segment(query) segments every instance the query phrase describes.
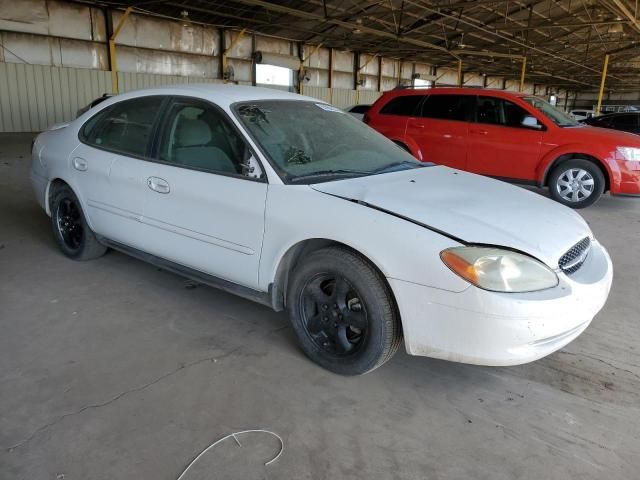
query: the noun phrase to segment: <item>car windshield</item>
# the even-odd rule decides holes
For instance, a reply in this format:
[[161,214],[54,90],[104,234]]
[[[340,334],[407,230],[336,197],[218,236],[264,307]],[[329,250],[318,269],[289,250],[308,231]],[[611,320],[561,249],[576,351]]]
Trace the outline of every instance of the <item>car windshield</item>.
[[335,107],[320,102],[289,100],[268,100],[239,103],[234,105],[236,115],[269,158],[272,164],[286,182],[307,184],[396,171],[426,166],[397,145],[350,115]]
[[543,114],[547,118],[557,125],[561,127],[576,126],[580,124],[577,121],[569,115],[563,112],[549,103],[542,99],[537,97],[523,97],[523,100],[531,105]]

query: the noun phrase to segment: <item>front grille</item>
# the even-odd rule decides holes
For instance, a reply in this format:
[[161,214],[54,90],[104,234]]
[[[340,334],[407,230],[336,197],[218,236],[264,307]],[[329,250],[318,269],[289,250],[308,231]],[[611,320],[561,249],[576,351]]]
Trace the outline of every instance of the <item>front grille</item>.
[[560,258],[558,263],[560,268],[565,274],[570,275],[578,271],[584,263],[588,255],[590,247],[590,239],[586,237],[576,244],[563,255]]

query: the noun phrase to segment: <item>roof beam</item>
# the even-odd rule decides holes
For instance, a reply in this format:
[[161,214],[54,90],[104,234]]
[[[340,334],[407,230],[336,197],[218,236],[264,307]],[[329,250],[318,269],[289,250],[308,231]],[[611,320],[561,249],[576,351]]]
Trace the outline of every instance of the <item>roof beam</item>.
[[497,26],[492,28],[501,31],[524,31],[540,29],[559,28],[580,28],[598,26],[619,24],[622,23],[630,23],[627,21],[611,20],[609,21],[576,22],[572,23],[539,23],[535,25],[527,26],[515,25]]
[[365,33],[383,38],[394,39],[400,42],[416,45],[424,48],[446,52],[448,53],[447,49],[438,45],[428,42],[416,39],[399,36],[391,32],[379,30],[362,25],[333,18],[324,18],[324,16],[313,13],[295,9],[287,6],[269,3],[263,0],[230,0],[233,2],[253,6],[261,7],[267,10],[288,14],[295,17],[329,23],[353,30],[357,29]]

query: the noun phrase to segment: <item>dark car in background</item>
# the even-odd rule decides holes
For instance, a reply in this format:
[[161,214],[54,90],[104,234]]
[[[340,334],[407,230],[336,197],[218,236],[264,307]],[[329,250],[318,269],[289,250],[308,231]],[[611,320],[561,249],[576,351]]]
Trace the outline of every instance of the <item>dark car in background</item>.
[[640,112],[624,112],[622,113],[616,113],[603,115],[589,118],[582,122],[592,126],[623,131],[638,134],[640,134]]

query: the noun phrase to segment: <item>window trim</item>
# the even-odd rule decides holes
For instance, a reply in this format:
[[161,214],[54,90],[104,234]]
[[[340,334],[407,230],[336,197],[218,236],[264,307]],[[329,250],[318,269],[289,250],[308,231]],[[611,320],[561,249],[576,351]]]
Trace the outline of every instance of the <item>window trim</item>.
[[[82,124],[78,131],[78,140],[83,144],[95,149],[143,161],[211,174],[240,179],[261,183],[268,183],[268,175],[263,163],[252,147],[243,133],[220,106],[200,97],[176,95],[142,95],[115,102],[99,110]],[[240,136],[255,159],[259,164],[262,171],[262,178],[253,178],[238,174],[219,172],[202,168],[179,165],[161,160],[156,157],[160,141],[160,136],[163,132],[169,108],[174,104],[175,99],[186,99],[204,103],[210,105],[227,120],[233,130]],[[85,126],[96,116],[101,114],[107,109],[127,101],[139,99],[147,97],[160,97],[162,101],[151,128],[151,133],[145,149],[144,155],[138,155],[116,149],[103,147],[87,141],[83,133]]]

